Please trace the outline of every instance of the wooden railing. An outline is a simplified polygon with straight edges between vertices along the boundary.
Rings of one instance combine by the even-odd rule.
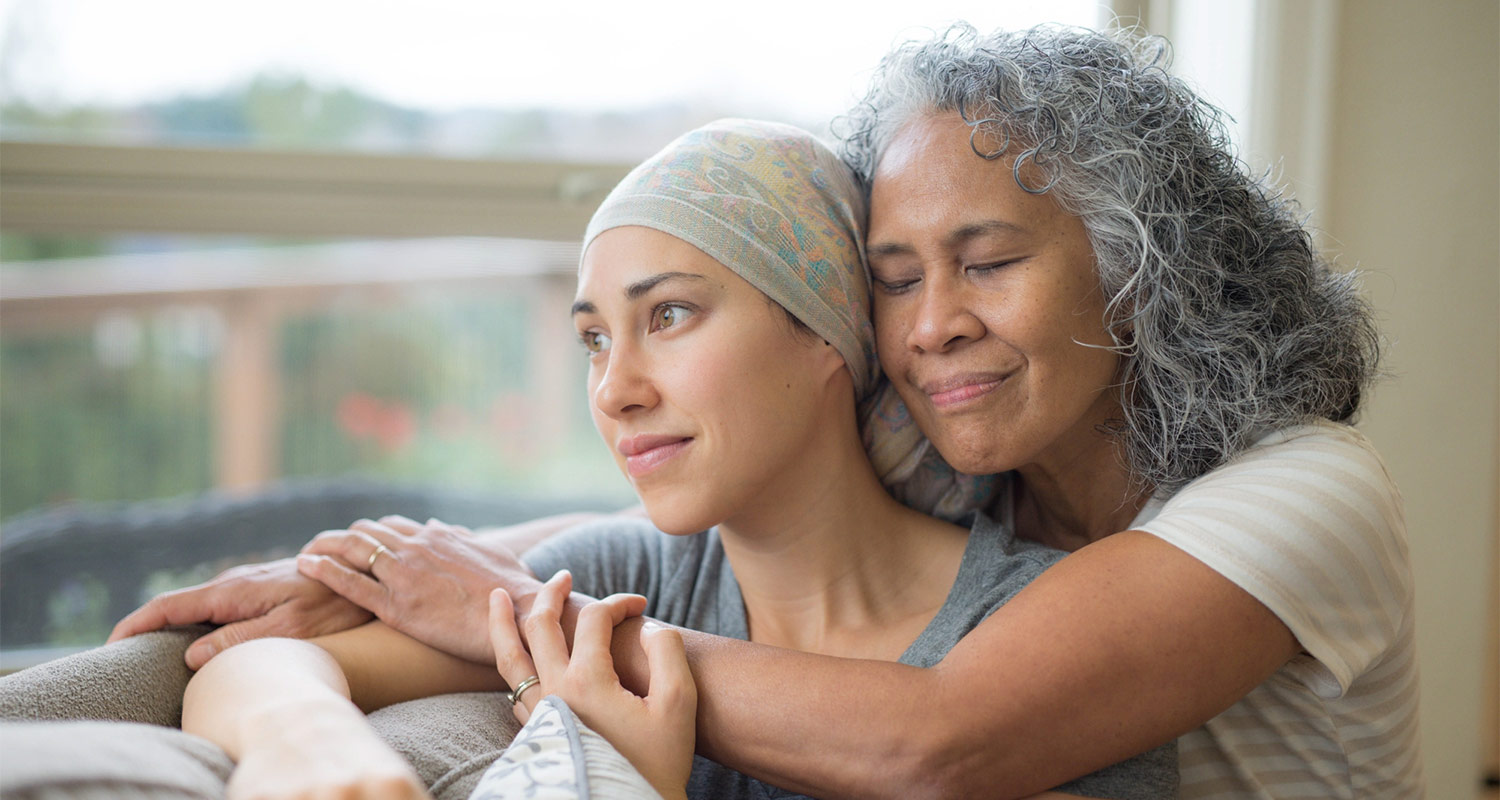
[[[0,270],[0,336],[15,337],[56,329],[87,330],[106,314],[147,313],[175,305],[208,308],[222,321],[223,333],[215,365],[214,418],[215,485],[224,489],[249,490],[278,477],[278,414],[281,378],[277,362],[279,322],[291,314],[307,314],[354,295],[374,304],[421,289],[486,290],[525,295],[529,306],[557,311],[538,314],[527,383],[534,395],[538,436],[561,438],[568,421],[565,411],[577,387],[566,311],[572,298],[577,245],[535,241],[466,238],[374,241],[291,247],[167,253],[50,261],[40,268],[11,264]]]

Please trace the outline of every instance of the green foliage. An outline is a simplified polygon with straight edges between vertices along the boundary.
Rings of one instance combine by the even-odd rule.
[[[0,343],[0,439],[0,513],[7,516],[36,506],[72,500],[124,500],[177,495],[209,488],[211,479],[209,429],[211,375],[207,363],[190,364],[170,357],[163,345],[161,330],[146,330],[139,361],[116,369],[98,364],[91,333],[8,335]]]
[[[261,74],[245,83],[204,95],[189,95],[127,109],[96,106],[49,108],[14,99],[0,106],[0,134],[8,138],[56,138],[92,141],[136,141],[234,144],[271,147],[317,149],[357,146],[363,142],[400,149],[413,147],[432,120],[431,115],[394,105],[345,87],[322,87],[296,75]]]
[[[0,263],[31,262],[68,258],[78,258],[96,256],[108,252],[107,239],[96,236],[56,235],[37,235],[10,233],[2,233],[0,237]]]
[[[539,430],[535,421],[542,413],[533,384],[535,311],[521,298],[497,293],[460,298],[438,295],[384,307],[355,306],[285,319],[279,329],[281,474],[288,477],[357,474],[478,489],[529,488],[542,491],[601,494],[629,501],[632,497],[593,430],[583,394],[584,360],[570,366],[568,405],[556,430]],[[107,330],[9,334],[0,345],[0,517],[65,501],[133,500],[189,494],[213,488],[216,359],[184,349],[173,327],[154,314],[133,318],[142,335],[134,346],[100,344]]]

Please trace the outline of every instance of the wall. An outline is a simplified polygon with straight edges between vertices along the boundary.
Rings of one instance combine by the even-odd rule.
[[[1431,798],[1471,798],[1478,795],[1482,675],[1493,617],[1487,587],[1497,554],[1497,378],[1500,363],[1500,90],[1500,20],[1494,0],[1364,0],[1340,3],[1337,14],[1335,67],[1321,220],[1328,243],[1343,263],[1368,271],[1366,285],[1390,340],[1386,365],[1393,374],[1374,393],[1361,426],[1378,445],[1404,494],[1417,589],[1418,644],[1422,666],[1422,723],[1424,752]]]

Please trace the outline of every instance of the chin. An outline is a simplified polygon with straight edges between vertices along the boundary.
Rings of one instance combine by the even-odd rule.
[[[933,444],[949,465],[960,472],[972,475],[989,475],[1008,471],[1016,467],[1001,446],[996,443],[986,441],[974,431],[954,431],[950,434],[930,437]]]
[[[663,498],[649,498],[643,495],[642,502],[648,516],[655,527],[659,530],[670,535],[690,535],[706,530],[721,521],[706,509],[693,503],[676,502]]]

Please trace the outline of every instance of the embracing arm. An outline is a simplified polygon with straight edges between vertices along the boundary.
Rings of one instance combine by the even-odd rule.
[[[1200,725],[1244,696],[1296,653],[1298,645],[1287,627],[1261,603],[1203,563],[1150,534],[1128,530],[1091,545],[1052,567],[967,636],[934,668],[816,656],[683,630],[682,634],[699,689],[698,752],[774,784],[826,797],[1019,796],[1053,787],[1150,749]],[[429,545],[413,548],[402,533],[376,532],[397,558],[379,557],[374,577],[341,565],[367,559],[375,546],[361,536],[331,535],[314,548],[326,552],[303,568],[402,630],[422,616],[401,611],[434,584],[504,586],[532,627],[529,611],[542,585],[514,560],[477,565],[441,555],[465,539],[436,525],[421,532]],[[647,664],[638,644],[639,622],[627,621],[617,630],[612,651],[623,683],[639,693],[647,690]],[[482,641],[483,622],[448,613],[444,641]],[[562,615],[564,628],[570,631],[583,598],[575,595]]]
[[[1299,650],[1291,631],[1255,599],[1200,562],[1149,534],[1131,531],[1108,537],[1070,556],[1051,568],[962,640],[937,667],[927,669],[798,653],[689,632],[683,634],[699,691],[699,753],[781,786],[828,797],[891,797],[1021,796],[1063,783],[1161,744],[1205,722],[1260,684]],[[633,685],[644,672],[633,623],[627,622],[616,634],[616,665]]]

